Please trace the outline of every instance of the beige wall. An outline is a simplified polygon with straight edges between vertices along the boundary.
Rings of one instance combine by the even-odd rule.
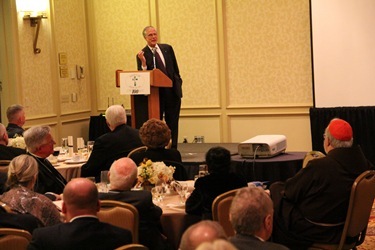
[[[56,137],[87,132],[87,120],[89,115],[104,111],[111,103],[122,104],[129,110],[129,97],[119,95],[119,90],[115,86],[115,69],[136,70],[135,54],[146,45],[140,31],[149,24],[158,28],[160,42],[173,45],[178,61],[181,75],[184,80],[179,142],[185,136],[192,142],[194,135],[204,135],[207,142],[240,142],[258,134],[285,134],[288,139],[288,150],[311,150],[311,145],[308,109],[312,104],[312,89],[310,43],[309,0],[262,1],[252,0],[193,0],[189,1],[157,0],[51,0],[51,12],[48,19],[43,20],[39,42],[42,52],[39,56],[32,53],[32,31],[27,22],[18,16],[15,29],[19,38],[15,43],[14,50],[20,54],[15,56],[20,75],[19,84],[22,94],[15,99],[27,107],[28,124],[47,123],[56,124]],[[67,54],[69,71],[74,69],[76,64],[85,66],[87,77],[83,80],[58,77],[59,64],[58,55],[61,51]],[[73,92],[78,94],[77,102],[72,102],[69,98]],[[13,9],[14,17],[18,14]]]

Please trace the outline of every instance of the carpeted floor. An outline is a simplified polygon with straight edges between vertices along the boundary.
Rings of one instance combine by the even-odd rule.
[[[358,250],[374,250],[375,248],[375,203],[374,203],[368,226],[366,235],[364,243],[357,247]]]

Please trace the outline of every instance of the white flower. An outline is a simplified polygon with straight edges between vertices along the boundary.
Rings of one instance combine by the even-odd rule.
[[[10,139],[10,146],[19,148],[24,149],[26,149],[26,146],[24,138],[20,136]]]
[[[167,166],[162,162],[152,162],[151,160],[147,160],[143,162],[142,162],[140,166],[138,168],[138,176],[139,182],[144,183],[142,182],[148,181],[152,184],[156,184],[161,181],[164,182],[169,182],[173,180],[173,174],[175,170],[175,167],[171,166]]]

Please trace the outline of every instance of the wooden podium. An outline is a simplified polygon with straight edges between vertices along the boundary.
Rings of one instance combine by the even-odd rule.
[[[130,73],[136,74],[140,72],[145,73],[146,71],[149,75],[150,81],[150,95],[131,95],[131,120],[133,128],[140,128],[144,122],[151,118],[155,118],[160,119],[159,88],[163,87],[172,87],[172,80],[167,76],[159,69],[153,69],[155,70],[141,71],[128,71],[116,70],[116,87],[120,88],[120,75],[124,73]]]

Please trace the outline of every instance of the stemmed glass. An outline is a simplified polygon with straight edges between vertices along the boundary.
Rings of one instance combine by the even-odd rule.
[[[188,194],[188,186],[185,184],[183,184],[179,183],[179,184],[175,186],[175,189],[178,194],[179,194],[180,198],[180,202],[183,204],[185,204]]]

